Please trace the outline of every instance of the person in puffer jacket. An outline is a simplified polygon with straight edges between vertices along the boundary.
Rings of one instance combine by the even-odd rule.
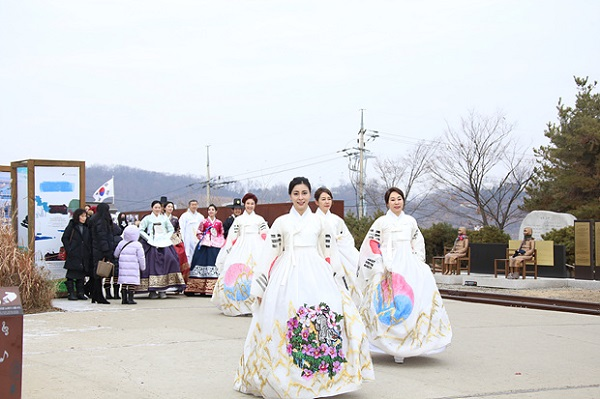
[[[144,250],[142,244],[138,241],[141,233],[136,225],[130,225],[125,228],[123,234],[123,240],[119,242],[114,252],[114,256],[119,259],[119,267],[118,284],[121,284],[122,304],[137,304],[133,299],[136,286],[140,285],[140,271],[146,270],[146,264]]]

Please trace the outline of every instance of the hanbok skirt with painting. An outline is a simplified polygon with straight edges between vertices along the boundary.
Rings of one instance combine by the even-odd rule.
[[[252,320],[234,382],[234,390],[268,398],[311,398],[333,396],[359,389],[363,381],[372,380],[374,376],[365,329],[356,307],[347,293],[340,290],[333,279],[331,266],[320,257],[314,247],[297,247],[292,250],[285,250],[272,267],[268,284],[260,303],[256,302]]]
[[[219,276],[216,283],[211,301],[220,310],[227,316],[232,316],[247,315],[252,313],[252,305],[254,300],[250,295],[250,291],[252,280],[254,267],[256,266],[256,256],[261,251],[264,241],[257,232],[253,232],[240,236],[228,252],[222,248],[217,259],[217,264],[219,269]]]
[[[375,352],[381,352],[398,357],[408,357],[434,354],[442,351],[450,344],[452,337],[451,325],[434,278],[428,266],[412,253],[410,242],[405,242],[405,247],[398,249],[389,269],[376,272],[370,280],[366,288],[360,310],[371,343]]]

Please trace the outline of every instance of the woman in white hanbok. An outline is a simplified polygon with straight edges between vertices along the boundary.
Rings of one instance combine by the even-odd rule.
[[[363,381],[373,379],[373,367],[371,362],[365,330],[357,309],[347,293],[339,289],[333,278],[332,268],[325,260],[327,249],[326,229],[321,219],[311,212],[308,206],[310,199],[310,184],[306,178],[294,178],[288,187],[293,206],[289,213],[280,217],[274,222],[266,242],[268,247],[255,269],[251,292],[256,298],[255,309],[234,383],[234,390],[268,398],[311,398],[331,396],[359,389]]]
[[[250,289],[254,270],[259,252],[263,249],[268,230],[268,226],[264,218],[256,214],[254,210],[258,200],[254,194],[248,192],[242,199],[245,209],[243,214],[235,218],[232,226],[229,231],[226,243],[219,253],[216,263],[219,274],[213,293],[211,301],[227,316],[247,315],[252,313],[251,307],[254,298],[250,296]]]
[[[357,268],[359,260],[359,253],[355,246],[354,239],[343,219],[330,211],[333,201],[333,196],[330,190],[324,187],[320,187],[315,192],[315,201],[318,207],[315,214],[323,218],[330,231],[331,239],[331,258],[330,262],[333,268],[335,280],[341,288],[347,290],[356,305],[360,307],[362,295],[356,285]]]
[[[385,193],[385,199],[388,209],[387,213],[376,220],[371,227],[361,246],[360,254],[358,283],[362,286],[363,301],[360,307],[360,312],[367,329],[372,351],[384,353],[394,356],[396,362],[403,363],[405,357],[434,354],[444,350],[451,343],[452,333],[450,323],[434,278],[429,267],[425,262],[425,249],[424,240],[414,218],[404,213],[404,195],[400,189],[393,187]]]

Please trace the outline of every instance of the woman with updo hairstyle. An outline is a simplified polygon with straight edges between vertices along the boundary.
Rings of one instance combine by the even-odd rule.
[[[190,267],[191,267],[186,294],[191,295],[197,293],[205,295],[212,295],[217,279],[219,276],[216,265],[216,261],[219,253],[225,242],[223,225],[221,221],[216,218],[217,208],[214,204],[210,204],[207,209],[208,216],[200,223],[196,234],[199,241],[195,248]]]
[[[338,395],[359,389],[365,380],[372,380],[374,376],[365,329],[356,307],[347,293],[339,288],[334,280],[331,266],[326,260],[329,256],[329,237],[323,220],[310,211],[311,190],[310,183],[304,176],[292,179],[288,191],[293,205],[288,213],[276,219],[265,242],[265,249],[255,268],[250,294],[255,297],[253,316],[234,383],[234,390],[268,398],[312,398]]]
[[[355,246],[354,239],[342,218],[330,211],[333,204],[333,194],[327,187],[320,187],[315,192],[314,199],[318,207],[314,214],[324,219],[326,225],[329,229],[329,233],[332,238],[331,243],[331,264],[333,268],[335,280],[341,288],[348,292],[357,306],[360,306],[362,295],[356,285],[356,276],[359,254]]]
[[[144,248],[146,264],[146,268],[140,273],[140,287],[135,291],[142,292],[149,292],[149,298],[154,299],[158,298],[165,299],[167,291],[182,292],[185,288],[185,283],[180,269],[179,258],[172,243],[171,238],[174,231],[174,227],[168,218],[163,213],[162,203],[156,199],[151,205],[152,212],[141,220],[139,226],[141,241]]]
[[[422,355],[429,355],[441,352],[450,344],[452,337],[450,322],[429,266],[425,262],[425,242],[415,219],[404,212],[405,197],[400,189],[393,187],[386,192],[384,197],[388,211],[373,223],[360,248],[358,283],[363,294],[360,312],[367,329],[372,352],[391,354],[397,363],[404,363],[404,358]]]
[[[243,196],[242,201],[243,204],[246,205],[246,203],[250,198],[253,202],[254,200],[254,205],[255,207],[258,203],[258,199],[256,195],[252,193],[248,192],[250,193],[247,193]],[[247,212],[247,209],[246,210]]]
[[[175,233],[179,232],[180,228],[179,227],[179,220],[177,216],[173,215],[173,212],[175,208],[174,204],[172,201],[168,201],[163,204],[162,203],[163,208],[163,212],[166,217],[168,218],[172,225],[174,229],[174,233]]]
[[[268,231],[268,226],[264,218],[254,212],[259,199],[253,193],[248,193],[243,196],[242,201],[245,210],[240,216],[236,217],[229,231],[226,243],[219,253],[216,263],[219,274],[211,300],[223,314],[228,316],[249,315],[253,312],[251,308],[254,298],[250,296],[250,289],[254,270],[259,254],[263,247]]]

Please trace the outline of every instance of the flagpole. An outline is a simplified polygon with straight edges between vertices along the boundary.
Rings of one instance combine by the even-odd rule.
[[[114,206],[115,202],[115,196],[114,181],[114,174],[111,178],[111,179],[113,183],[113,199],[112,203]]]

